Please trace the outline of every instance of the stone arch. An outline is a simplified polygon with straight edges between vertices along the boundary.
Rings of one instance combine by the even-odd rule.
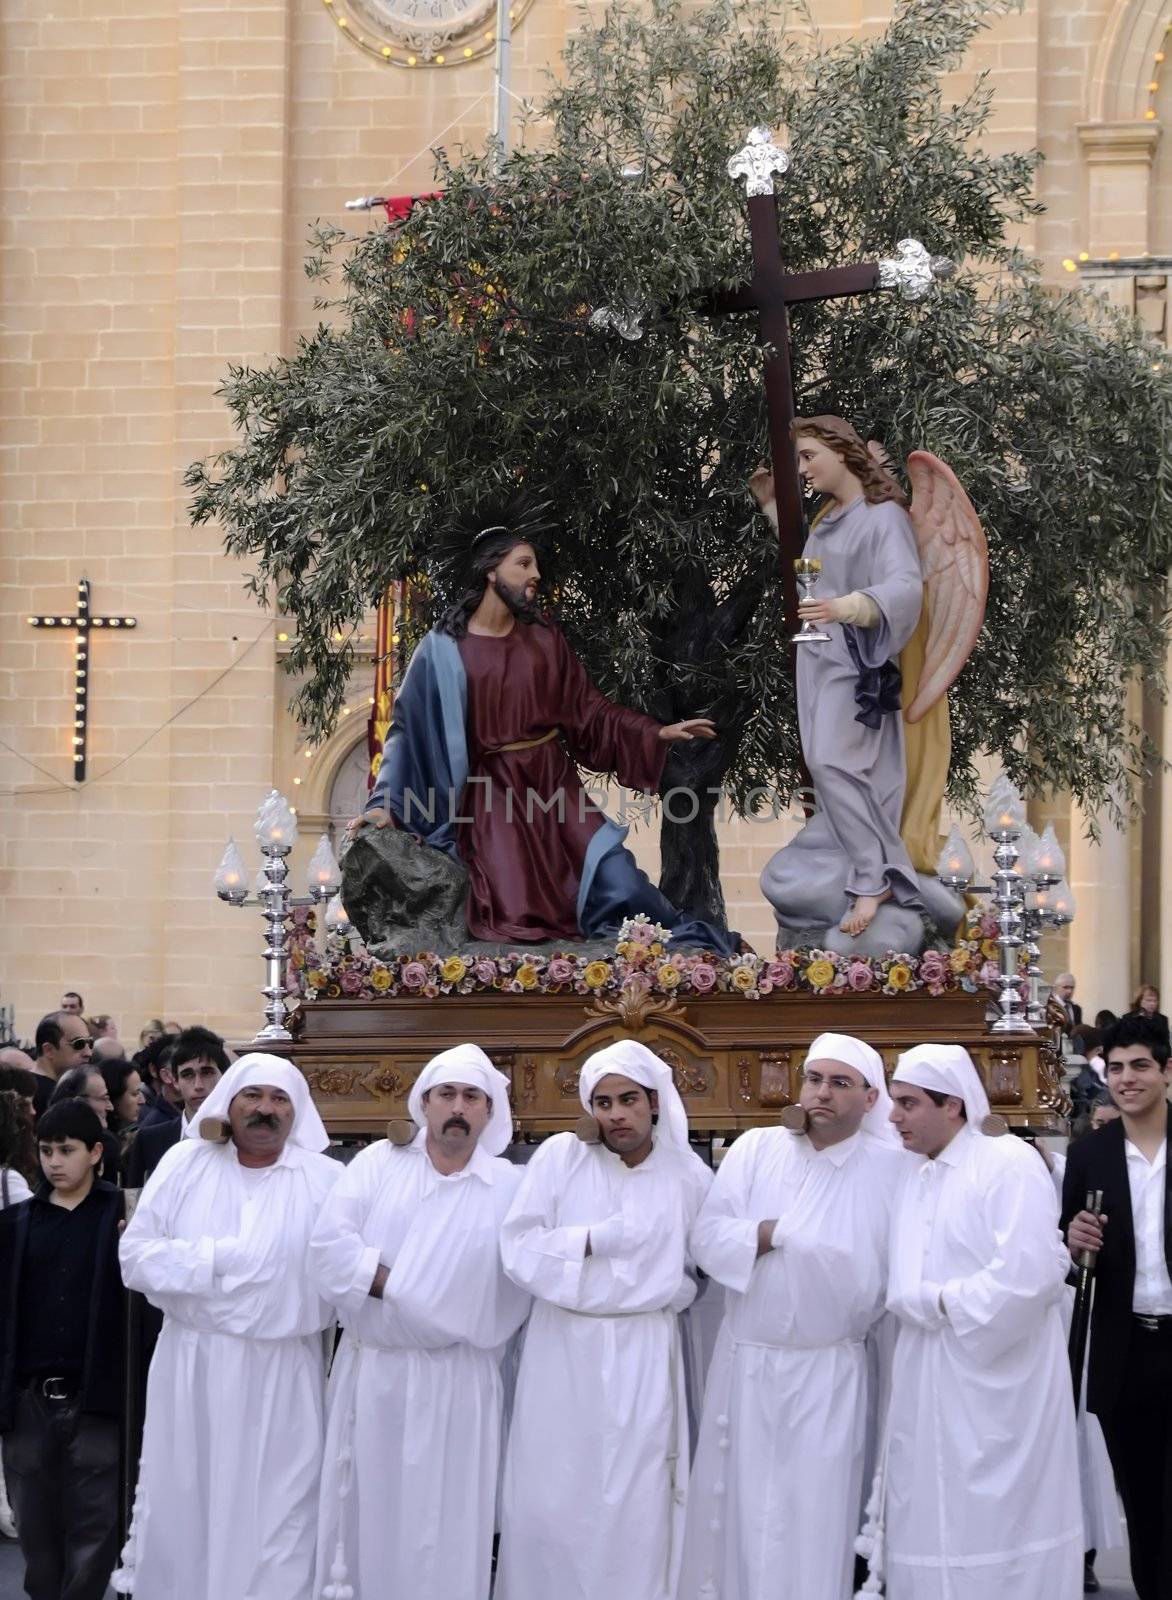
[[[365,763],[366,739],[366,718],[352,715],[342,719],[328,739],[315,749],[304,770],[297,774],[303,781],[292,791],[301,826],[307,831],[336,833],[337,829],[331,825],[338,820],[331,816],[331,802],[340,776],[361,750]]]
[[[1162,47],[1169,15],[1169,0],[1114,0],[1094,57],[1088,83],[1087,118],[1093,124],[1113,124],[1143,121],[1149,102],[1149,89],[1155,53]]]

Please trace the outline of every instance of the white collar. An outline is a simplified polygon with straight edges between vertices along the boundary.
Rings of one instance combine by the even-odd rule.
[[[809,1156],[814,1159],[824,1160],[836,1167],[842,1167],[858,1147],[861,1141],[861,1129],[846,1139],[820,1150],[813,1145],[807,1135],[803,1136]]]
[[[934,1158],[928,1158],[928,1164],[937,1166],[942,1165],[954,1168],[960,1165],[966,1154],[972,1137],[982,1137],[966,1122],[940,1153]]]
[[[478,1140],[471,1157],[465,1166],[457,1172],[449,1174],[440,1173],[428,1155],[426,1145],[427,1130],[422,1127],[410,1145],[404,1148],[404,1154],[417,1154],[427,1160],[437,1178],[444,1181],[475,1177],[490,1186],[495,1183],[497,1174],[496,1158],[489,1155]]]

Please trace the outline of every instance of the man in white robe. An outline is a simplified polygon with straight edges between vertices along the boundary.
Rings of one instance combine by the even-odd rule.
[[[501,1236],[505,1270],[535,1298],[521,1357],[503,1485],[501,1546],[495,1600],[674,1600],[681,1552],[689,1453],[687,1411],[678,1314],[693,1301],[697,1285],[687,1266],[687,1237],[712,1176],[688,1143],[687,1117],[667,1065],[636,1041],[622,1040],[586,1059],[578,1081],[582,1106],[596,1118],[603,1137],[593,1144],[566,1133],[545,1140],[529,1163]]]
[[[870,1046],[850,1036],[827,1033],[814,1040],[805,1061],[800,1102],[808,1114],[807,1133],[771,1128],[745,1132],[729,1147],[692,1231],[692,1252],[699,1267],[726,1287],[726,1314],[709,1378],[690,1492],[680,1600],[844,1600],[851,1587],[870,1414],[876,1410],[866,1340],[884,1314],[891,1208],[904,1160],[893,1131],[882,1059]]]
[[[150,1369],[139,1480],[131,1532],[113,1587],[144,1600],[311,1600],[326,1386],[322,1334],[332,1316],[309,1282],[306,1258],[313,1222],[343,1167],[323,1153],[329,1140],[300,1071],[274,1056],[248,1053],[225,1072],[178,1144],[166,1152],[145,1187],[119,1247],[124,1281],[165,1313]],[[231,1128],[227,1142],[209,1142],[199,1129]]]
[[[505,1276],[500,1263],[499,1232],[522,1172],[500,1156],[512,1136],[508,1081],[477,1046],[465,1043],[437,1055],[417,1077],[407,1103],[418,1132],[406,1147],[379,1140],[356,1156],[324,1206],[309,1249],[313,1282],[335,1307],[344,1331],[330,1378],[319,1534],[317,1595],[368,1600],[487,1600],[501,1447],[502,1349],[528,1313],[528,1297]]]
[[[989,1137],[981,1131],[990,1107],[971,1057],[958,1045],[920,1045],[901,1056],[891,1083],[893,1123],[908,1152],[893,1219],[888,1307],[899,1318],[886,1443],[861,1547],[873,1560],[864,1594],[876,1593],[885,1563],[887,1600],[1062,1600],[1081,1591],[1083,1544],[1073,1405],[1061,1310],[1069,1259],[1061,1245],[1055,1189],[1036,1153],[1014,1137]]]

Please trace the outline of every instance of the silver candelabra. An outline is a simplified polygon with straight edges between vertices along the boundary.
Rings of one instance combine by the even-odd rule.
[[[337,895],[342,873],[326,835],[322,835],[309,866],[307,894],[298,898],[290,892],[287,859],[298,839],[297,818],[283,796],[274,788],[258,808],[254,831],[264,860],[253,898],[248,895],[246,866],[234,840],[230,838],[214,880],[217,896],[235,907],[261,904],[266,925],[264,951],[267,981],[262,991],[268,1003],[265,1008],[266,1025],[257,1033],[256,1041],[287,1042],[293,1038],[286,1022],[293,1008],[288,1004],[289,917],[292,910],[301,906],[320,906]]]

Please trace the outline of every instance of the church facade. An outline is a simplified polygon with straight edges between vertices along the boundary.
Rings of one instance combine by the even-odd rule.
[[[363,793],[370,657],[334,736],[311,748],[288,715],[282,619],[259,609],[213,531],[189,527],[182,472],[232,437],[215,389],[230,364],[264,364],[314,325],[313,288],[301,271],[312,220],[343,221],[347,198],[428,190],[432,144],[478,143],[494,124],[493,14],[441,0],[430,42],[416,29],[415,4],[369,0],[366,12],[331,0],[240,0],[235,3],[70,0],[51,17],[29,0],[7,0],[0,108],[4,307],[0,323],[0,893],[0,1005],[13,1006],[20,1037],[71,987],[133,1035],[148,1015],[202,1022],[247,1038],[261,1019],[261,922],[256,910],[234,911],[214,899],[210,879],[230,832],[259,865],[250,825],[258,801],[275,785],[297,806],[303,834],[292,867],[298,889],[318,832],[351,812]],[[1172,20],[1154,0],[1030,0],[982,37],[962,76],[991,69],[996,148],[1041,147],[1040,195],[1049,209],[1023,236],[1056,286],[1082,275],[1167,339],[1172,249],[1172,149],[1162,135],[1172,96],[1162,85]],[[1046,954],[1047,971],[1069,963],[1080,977],[1084,1006],[1122,1009],[1140,977],[1172,990],[1172,900],[1158,891],[1172,861],[1172,790],[1153,780],[1141,823],[1088,844],[1068,802],[1046,803],[1035,820],[1054,818],[1067,846],[1080,917]],[[787,827],[733,821],[723,831],[723,874],[731,922],[764,949],[773,922],[756,879]],[[510,81],[515,97],[537,97],[578,14],[565,0],[537,0],[515,11]],[[886,18],[888,1],[815,0],[814,17],[827,34],[874,31]],[[80,578],[89,579],[93,614],[135,621],[91,631],[81,675],[74,618]],[[1172,753],[1172,714],[1136,688],[1136,714]],[[655,874],[655,828],[631,836],[642,864]],[[85,738],[85,781],[75,781],[77,738]],[[383,32],[368,23],[395,12]]]

